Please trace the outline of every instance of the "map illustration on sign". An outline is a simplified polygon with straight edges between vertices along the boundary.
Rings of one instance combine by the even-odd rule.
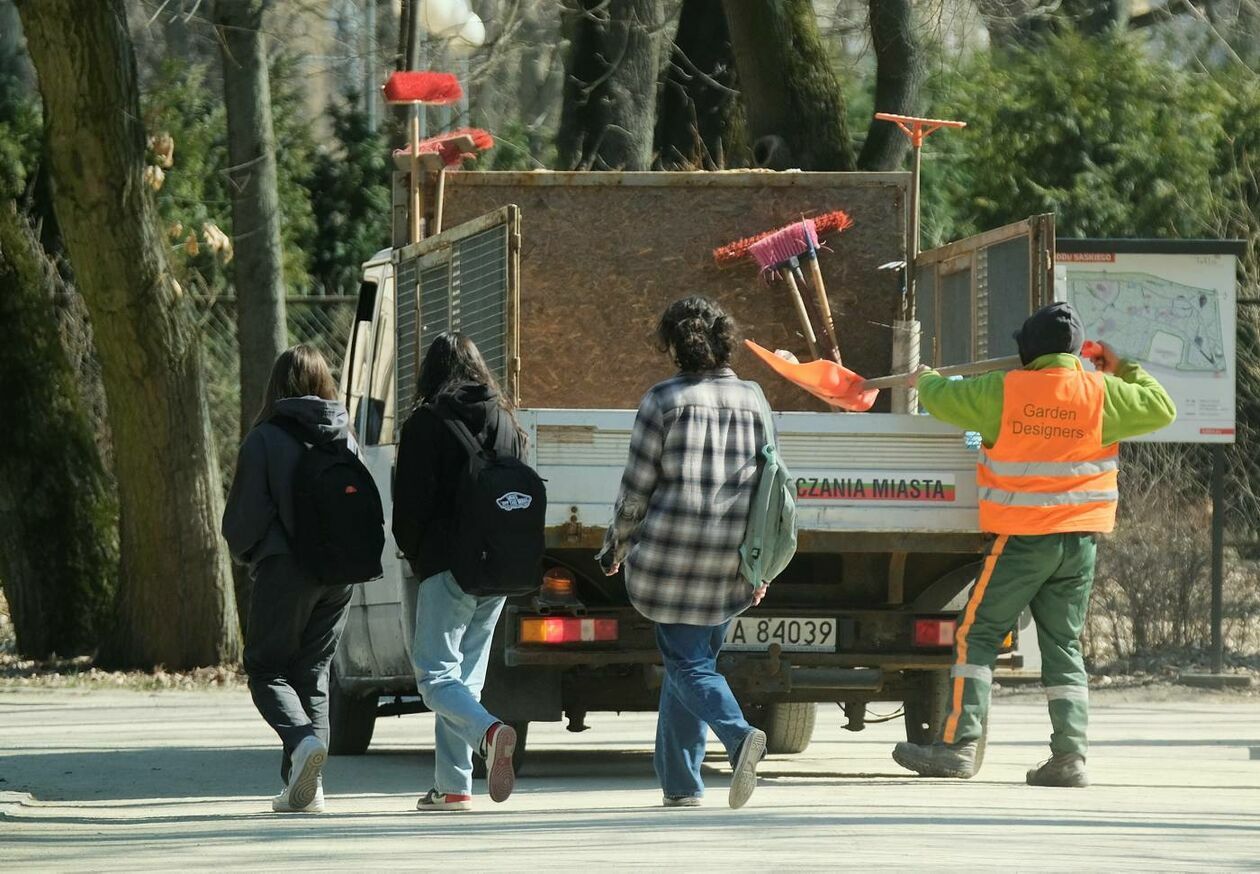
[[[1071,302],[1084,322],[1085,338],[1109,343],[1122,357],[1138,363],[1168,391],[1178,409],[1175,423],[1136,440],[1143,442],[1233,442],[1236,434],[1235,411],[1237,260],[1242,245],[1234,241],[1148,241],[1060,239],[1056,257],[1056,298]]]
[[[1186,375],[1214,375],[1227,370],[1221,304],[1216,289],[1182,284],[1147,273],[1076,270],[1069,275],[1069,296],[1080,313],[1088,337],[1108,343],[1123,355],[1172,369]]]

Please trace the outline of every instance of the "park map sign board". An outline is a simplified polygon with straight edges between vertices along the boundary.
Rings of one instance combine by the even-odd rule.
[[[1200,240],[1183,241],[1058,238],[1056,245],[1056,297],[1070,302],[1082,316],[1086,337],[1111,344],[1121,356],[1135,359],[1162,383],[1177,404],[1178,418],[1171,426],[1139,439],[1152,442],[1233,443],[1235,438],[1237,259],[1242,253],[1242,241]]]

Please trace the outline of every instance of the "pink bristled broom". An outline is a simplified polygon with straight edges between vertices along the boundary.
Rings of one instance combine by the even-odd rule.
[[[725,263],[750,254],[764,272],[779,273],[786,279],[807,341],[813,356],[818,359],[820,340],[825,344],[827,356],[838,364],[842,362],[825,288],[817,261],[817,252],[819,248],[819,232],[842,231],[853,225],[849,216],[840,210],[812,219],[804,219],[780,229],[733,243],[715,250],[714,256],[717,263]],[[801,287],[809,287],[801,270],[801,258],[810,263],[813,280],[813,299],[807,302],[801,293]],[[814,323],[822,324],[824,332],[815,332]]]
[[[410,118],[410,195],[409,240],[413,244],[423,238],[423,204],[421,178],[421,161],[419,127],[419,107],[427,105],[446,105],[458,101],[462,95],[462,90],[456,77],[452,74],[430,71],[404,71],[393,73],[382,89],[385,101],[391,105],[408,105],[417,107]]]

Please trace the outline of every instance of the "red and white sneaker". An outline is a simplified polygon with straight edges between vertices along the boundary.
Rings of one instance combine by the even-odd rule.
[[[445,793],[441,793],[435,788],[419,799],[416,806],[418,811],[466,811],[471,809],[471,795]]]
[[[515,776],[513,761],[514,752],[517,742],[517,734],[511,726],[503,723],[496,723],[487,730],[485,741],[488,793],[493,802],[503,802],[510,796],[514,788]]]

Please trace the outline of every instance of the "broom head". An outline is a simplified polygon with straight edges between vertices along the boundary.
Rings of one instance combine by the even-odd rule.
[[[404,104],[447,105],[458,101],[463,93],[457,78],[453,74],[430,71],[402,71],[391,74],[382,90],[386,103],[393,105]]]
[[[789,230],[794,227],[803,244],[805,232],[801,228],[801,222],[797,222],[792,225],[744,238],[713,250],[715,261],[720,265],[729,264],[748,256],[753,245],[769,237]],[[819,235],[844,231],[853,225],[852,219],[845,211],[836,210],[805,221],[810,223],[812,236],[816,249]],[[796,255],[802,254],[808,250],[803,246]]]
[[[798,258],[807,252],[818,248],[818,240],[814,221],[806,219],[776,231],[752,244],[749,248],[749,253],[763,271],[776,269],[781,265],[793,258]]]
[[[745,340],[746,346],[778,375],[831,405],[852,412],[865,412],[871,409],[878,395],[878,389],[860,389],[864,378],[831,360],[821,359],[805,363],[792,363],[750,340]]]
[[[494,141],[492,135],[481,129],[463,128],[421,141],[419,145],[419,153],[426,170],[433,172],[440,169],[458,166],[465,160],[474,158],[480,153],[493,147]],[[401,170],[408,169],[411,151],[409,147],[394,151],[395,165]]]

